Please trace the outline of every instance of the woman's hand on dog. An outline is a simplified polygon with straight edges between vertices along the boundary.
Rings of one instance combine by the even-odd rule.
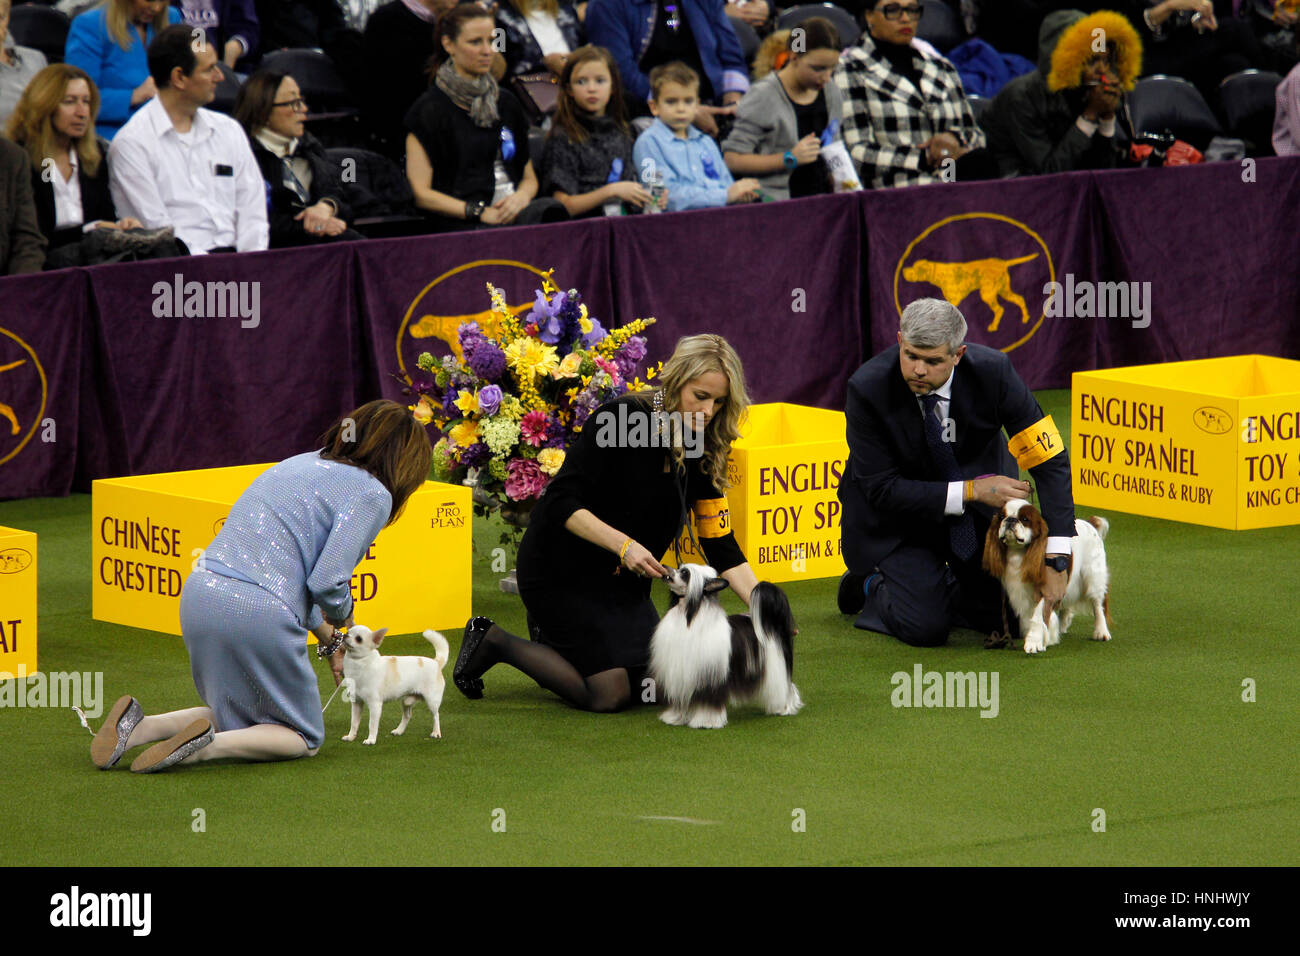
[[[330,657],[330,668],[336,687],[340,684],[343,677],[344,660],[346,656],[346,652],[342,647]]]
[[[639,576],[662,578],[667,576],[668,572],[644,546],[634,540],[628,547],[623,559],[624,566]]]

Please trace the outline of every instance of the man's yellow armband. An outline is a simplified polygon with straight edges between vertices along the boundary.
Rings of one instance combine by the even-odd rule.
[[[1064,451],[1064,444],[1059,432],[1051,416],[1049,414],[1011,438],[1008,443],[1008,448],[1022,469],[1029,470],[1047,461]]]

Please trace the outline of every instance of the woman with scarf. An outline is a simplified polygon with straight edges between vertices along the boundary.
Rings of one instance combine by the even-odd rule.
[[[418,207],[429,213],[439,231],[475,228],[481,225],[518,225],[565,220],[569,217],[562,204],[552,199],[536,199],[539,184],[529,156],[528,121],[518,100],[508,91],[500,89],[492,74],[494,15],[475,3],[455,6],[438,20],[432,87],[413,104],[406,116],[406,170]]]

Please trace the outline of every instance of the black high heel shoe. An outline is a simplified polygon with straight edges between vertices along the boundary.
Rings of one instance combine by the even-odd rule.
[[[469,699],[482,699],[484,686],[482,678],[466,676],[469,666],[489,628],[494,624],[489,618],[477,616],[469,620],[464,630],[462,641],[453,673],[453,681],[457,688]]]

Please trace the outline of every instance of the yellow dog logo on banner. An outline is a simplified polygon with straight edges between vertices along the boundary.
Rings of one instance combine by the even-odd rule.
[[[28,444],[43,421],[48,395],[48,385],[45,372],[34,350],[21,337],[6,329],[0,327],[0,466],[15,456]],[[39,390],[39,403],[33,416],[26,423],[24,412],[30,412],[36,390]],[[20,435],[21,439],[11,446],[11,441]]]

